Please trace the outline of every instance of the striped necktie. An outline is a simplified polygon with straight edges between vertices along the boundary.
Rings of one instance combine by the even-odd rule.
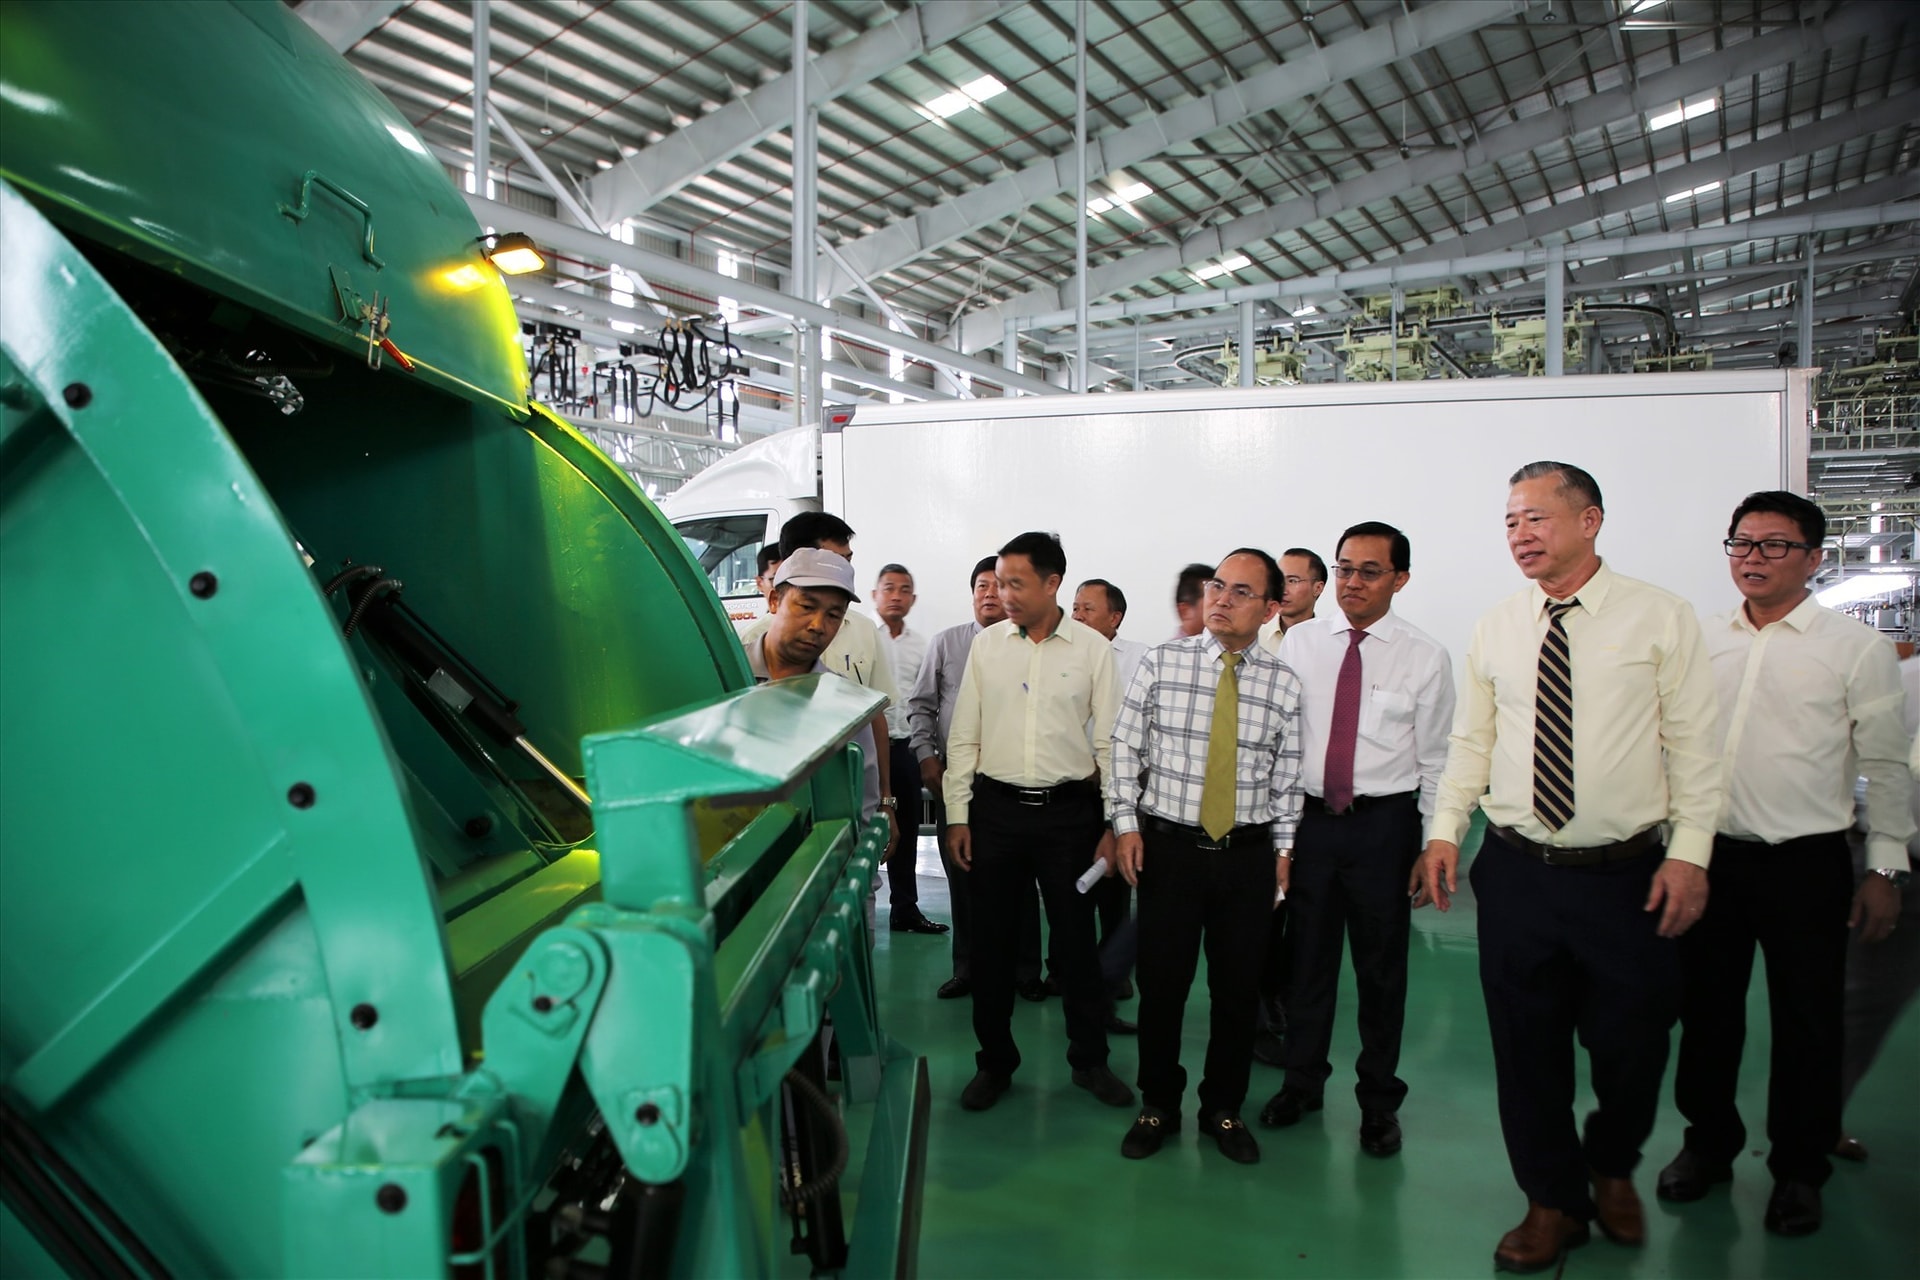
[[[1210,838],[1218,841],[1233,829],[1236,804],[1236,765],[1238,729],[1237,678],[1235,670],[1243,655],[1236,653],[1222,653],[1222,665],[1211,720],[1200,810],[1200,825]]]
[[[1573,709],[1569,640],[1562,617],[1579,604],[1577,598],[1564,603],[1548,602],[1549,624],[1540,652],[1536,697],[1536,724],[1534,758],[1533,812],[1549,831],[1557,832],[1566,826],[1574,814],[1575,796],[1573,738]]]

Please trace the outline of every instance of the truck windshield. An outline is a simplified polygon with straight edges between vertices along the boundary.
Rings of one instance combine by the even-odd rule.
[[[757,556],[765,541],[768,519],[765,514],[735,514],[690,519],[676,524],[676,528],[720,596],[756,595]]]

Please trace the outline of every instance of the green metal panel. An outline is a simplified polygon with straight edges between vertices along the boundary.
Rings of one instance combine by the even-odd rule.
[[[6,140],[0,171],[70,229],[200,282],[360,357],[368,350],[344,319],[332,272],[339,269],[368,303],[377,292],[387,303],[393,342],[420,364],[417,377],[470,397],[486,397],[524,411],[528,384],[510,297],[476,246],[474,220],[439,163],[392,105],[278,0],[167,0],[91,0],[87,3],[10,3],[0,27],[0,137]],[[316,173],[365,206],[367,215],[319,183],[306,189],[308,216],[295,221],[281,207],[298,208],[308,173]],[[446,278],[463,266],[474,267],[479,284],[460,289]],[[369,221],[373,232],[375,267],[365,253]]]

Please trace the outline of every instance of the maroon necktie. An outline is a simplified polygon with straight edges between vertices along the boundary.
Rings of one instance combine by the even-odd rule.
[[[1335,813],[1345,812],[1354,801],[1354,761],[1362,692],[1362,665],[1359,649],[1368,634],[1358,629],[1349,631],[1349,648],[1343,659],[1338,676],[1335,701],[1324,769],[1324,802]]]

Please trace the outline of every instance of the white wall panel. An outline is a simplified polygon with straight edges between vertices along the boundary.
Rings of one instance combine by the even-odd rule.
[[[1508,475],[1527,461],[1551,457],[1586,467],[1603,487],[1607,510],[1600,551],[1619,571],[1666,586],[1711,613],[1736,599],[1720,544],[1732,506],[1755,488],[1797,487],[1789,460],[1789,373],[1576,378],[1326,387],[928,405],[862,412],[825,450],[826,504],[854,525],[861,585],[887,560],[905,563],[919,583],[915,624],[928,632],[968,617],[965,584],[972,563],[1025,528],[1060,533],[1070,562],[1063,599],[1086,577],[1108,577],[1127,591],[1132,608],[1121,635],[1151,643],[1171,635],[1173,578],[1188,560],[1215,562],[1234,546],[1311,546],[1332,562],[1338,533],[1358,520],[1381,519],[1406,530],[1413,547],[1412,575],[1397,608],[1462,656],[1474,620],[1498,599],[1526,584],[1505,550],[1503,522]],[[1331,583],[1320,612],[1335,609]]]

